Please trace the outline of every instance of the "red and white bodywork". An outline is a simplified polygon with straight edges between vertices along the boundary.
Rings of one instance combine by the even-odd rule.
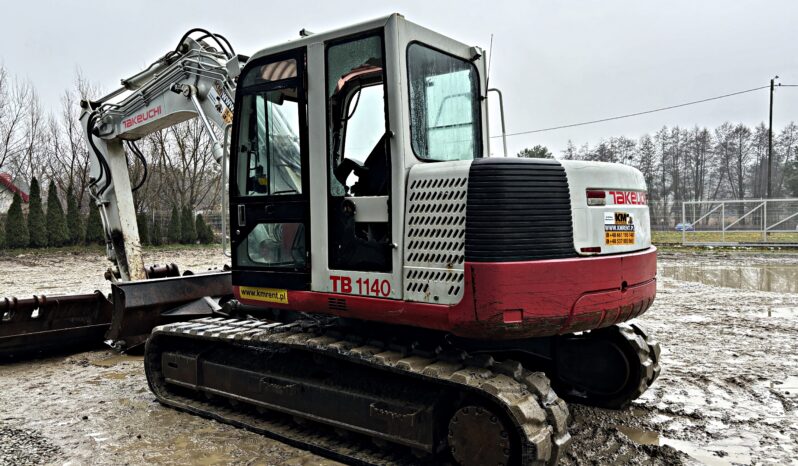
[[[623,165],[591,162],[482,157],[490,153],[487,114],[486,57],[481,49],[463,44],[405,20],[400,14],[391,16],[343,29],[302,38],[255,53],[242,72],[236,94],[230,194],[233,231],[233,283],[237,300],[246,305],[326,314],[442,330],[464,337],[497,339],[553,335],[607,326],[637,316],[649,307],[655,295],[655,250],[651,245],[645,183],[639,171]],[[297,103],[298,117],[283,118],[296,128],[289,138],[297,143],[279,156],[295,158],[272,164],[261,140],[270,128],[254,124],[268,118],[257,102],[266,102],[274,112]],[[341,186],[349,170],[363,162],[366,191]],[[348,160],[346,148],[358,144],[374,148],[357,161]],[[372,140],[356,131],[360,111],[374,128]],[[267,71],[279,66],[291,70],[290,77],[273,80]],[[270,194],[272,184],[296,180]],[[268,141],[285,140],[287,135],[268,134]],[[282,257],[290,267],[268,261]],[[340,259],[346,250],[361,251]],[[280,167],[293,166],[280,177]],[[269,244],[265,253],[258,249],[260,244]]]
[[[648,309],[656,294],[656,248],[652,247],[645,184],[639,170],[618,164],[574,161],[538,161],[563,169],[567,181],[571,237],[564,257],[515,260],[470,260],[466,245],[471,234],[481,234],[470,229],[469,212],[478,203],[468,192],[472,161],[413,166],[408,176],[405,209],[403,273],[398,287],[383,274],[355,273],[329,270],[327,280],[314,284],[311,291],[275,290],[272,296],[257,296],[257,288],[235,286],[236,296],[244,304],[331,314],[352,318],[423,327],[451,332],[459,336],[474,338],[517,338],[554,335],[604,327],[636,317]],[[535,165],[534,160],[485,159],[480,166],[489,168],[496,161],[503,165]],[[544,229],[557,220],[546,218],[545,210],[529,217]],[[486,200],[500,210],[508,200],[498,197]],[[540,197],[544,207],[549,196],[542,192]],[[496,235],[508,226],[496,224]],[[501,193],[501,181],[496,181],[495,192]],[[507,172],[516,173],[518,168],[511,166]],[[594,199],[588,204],[588,191]],[[605,194],[598,201],[597,191]],[[547,240],[545,230],[540,241]]]

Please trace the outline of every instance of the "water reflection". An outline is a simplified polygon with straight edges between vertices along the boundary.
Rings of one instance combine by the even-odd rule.
[[[751,464],[750,451],[757,442],[751,439],[741,438],[727,438],[716,440],[708,445],[700,446],[688,441],[673,439],[665,437],[656,432],[625,426],[614,426],[621,432],[633,441],[642,445],[669,446],[686,454],[703,464],[713,466],[731,466],[737,464]]]
[[[798,266],[782,265],[762,265],[730,267],[725,266],[717,267],[699,267],[682,265],[676,266],[662,266],[661,275],[678,280],[698,282],[709,285],[732,288],[789,293],[798,293]]]

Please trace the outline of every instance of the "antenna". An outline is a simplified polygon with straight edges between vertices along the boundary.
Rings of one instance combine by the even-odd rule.
[[[490,74],[490,70],[492,58],[493,37],[493,33],[491,33],[490,38],[489,52],[488,61],[487,71],[486,82],[486,87],[488,87]]]

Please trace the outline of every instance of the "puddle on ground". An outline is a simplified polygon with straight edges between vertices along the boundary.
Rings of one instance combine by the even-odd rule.
[[[129,362],[138,362],[143,361],[143,356],[134,356],[123,354],[118,354],[107,358],[91,361],[91,364],[96,366],[103,367],[111,367],[116,365],[120,363]]]
[[[664,446],[669,446],[686,454],[701,463],[711,466],[730,466],[734,464],[751,464],[750,454],[753,444],[751,439],[737,438],[726,438],[702,447],[687,441],[667,438],[656,432],[625,426],[615,426],[617,430],[636,443],[643,445]]]
[[[767,291],[787,293],[798,293],[798,266],[786,265],[773,265],[764,264],[760,265],[730,267],[726,266],[714,267],[700,267],[685,265],[666,265],[661,268],[661,275],[678,280],[697,282],[714,286],[761,291]]]
[[[658,433],[632,427],[624,426],[616,426],[617,429],[629,438],[636,443],[643,445],[647,445],[660,446],[660,437]]]
[[[794,397],[798,397],[798,376],[789,376],[783,381],[776,381],[771,383],[772,388],[788,396]]]
[[[772,307],[767,310],[767,317],[791,318],[798,317],[798,307]]]

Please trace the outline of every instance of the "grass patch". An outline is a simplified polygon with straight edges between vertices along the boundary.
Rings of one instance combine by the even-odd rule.
[[[721,232],[709,231],[698,231],[696,232],[686,232],[686,238],[687,242],[713,242],[718,243],[722,242],[739,243],[763,243],[763,233],[753,232],[726,232],[724,236]],[[656,244],[682,244],[682,232],[672,231],[652,231],[652,243]],[[768,243],[794,243],[798,243],[798,232],[791,233],[774,232],[768,234]]]
[[[212,243],[208,244],[172,244],[156,246],[143,246],[143,252],[162,251],[173,251],[190,249],[203,250],[219,250],[221,253],[221,243]]]
[[[20,255],[31,255],[35,256],[57,254],[81,254],[90,253],[105,254],[105,247],[101,245],[72,245],[72,246],[37,248],[26,248],[4,249],[0,249],[0,257],[12,257]]]

